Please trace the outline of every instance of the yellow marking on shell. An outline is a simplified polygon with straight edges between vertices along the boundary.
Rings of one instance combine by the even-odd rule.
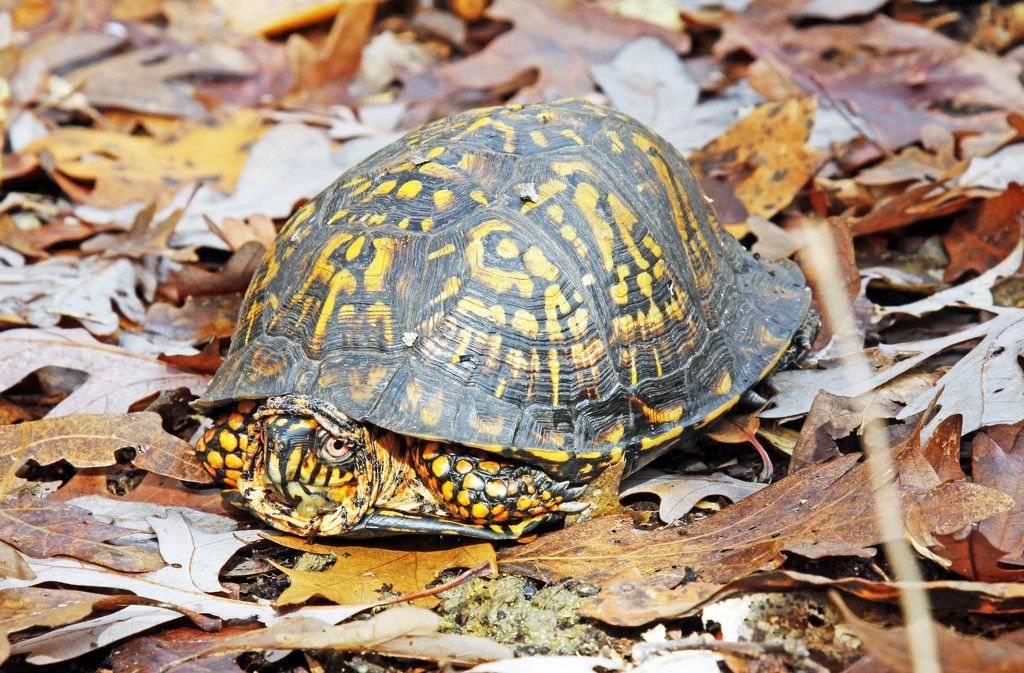
[[[522,258],[525,265],[532,274],[550,281],[554,281],[558,278],[559,272],[557,268],[549,261],[539,247],[535,246],[530,246],[524,253]]]
[[[549,199],[567,189],[568,185],[563,181],[555,178],[551,178],[543,182],[537,186],[537,199],[524,202],[520,209],[523,214],[544,203]],[[517,188],[521,194],[524,185],[518,185]]]
[[[683,432],[684,428],[680,426],[654,437],[641,439],[641,450],[648,450],[652,448],[660,446],[677,437]]]
[[[624,435],[625,429],[623,423],[620,422],[610,431],[603,436],[603,441],[607,443],[618,443]]]
[[[657,424],[664,423],[670,423],[678,421],[681,417],[683,412],[683,406],[678,404],[661,409],[657,409],[649,407],[641,402],[641,410],[646,417],[653,423]]]
[[[442,189],[434,192],[433,196],[435,207],[440,211],[444,211],[453,205],[455,201],[455,196],[453,191],[446,189]]]
[[[347,189],[360,183],[365,181],[367,179],[361,176],[357,176],[349,181],[341,185],[339,189]]]
[[[422,182],[418,180],[408,180],[401,185],[395,195],[396,198],[405,200],[414,198],[422,190]]]
[[[450,276],[445,282],[442,288],[442,291],[431,300],[430,305],[435,305],[453,296],[458,292],[461,285],[461,278],[454,276]]]
[[[613,285],[609,288],[609,294],[611,297],[617,304],[622,305],[626,304],[628,299],[628,285],[623,281],[620,282]]]
[[[545,149],[548,145],[548,140],[541,131],[534,131],[530,132],[530,137],[534,143],[538,146]]]
[[[536,317],[527,311],[518,308],[515,312],[511,323],[512,327],[528,335],[534,335],[539,333],[539,326]]]
[[[375,326],[382,322],[381,333],[387,343],[392,343],[394,338],[393,327],[393,317],[390,305],[383,302],[376,302],[365,309],[367,320],[370,326]]]
[[[639,274],[636,279],[637,284],[641,292],[646,296],[650,298],[652,295],[652,288],[651,290],[652,279],[651,275],[646,271]]]
[[[560,371],[560,361],[557,349],[550,349],[548,352],[548,363],[550,372],[551,394],[551,404],[556,407],[559,403]]]
[[[474,334],[469,328],[464,328],[459,331],[459,340],[457,345],[451,356],[450,360],[453,364],[457,364],[461,362],[463,357],[468,350],[474,338]]]
[[[472,278],[478,280],[499,293],[508,291],[515,287],[523,297],[530,297],[533,293],[534,285],[530,276],[523,272],[499,269],[486,266],[483,238],[493,231],[512,231],[512,226],[497,219],[486,221],[470,231],[470,240],[466,247],[465,258]]]
[[[386,213],[381,213],[368,217],[365,223],[369,226],[374,226],[382,224],[387,220],[388,214]]]
[[[456,248],[454,244],[449,243],[441,248],[430,253],[429,253],[427,257],[428,261],[431,261],[440,257],[448,255],[455,252]]]
[[[494,397],[500,399],[502,396],[507,386],[507,379],[503,377],[499,381],[495,388]]]
[[[394,189],[397,184],[397,180],[390,180],[380,184],[374,189],[372,193],[374,196],[386,194],[390,193]]]
[[[483,205],[489,205],[489,202],[485,194],[482,190],[477,189],[470,192],[470,197],[475,201]]]
[[[435,391],[420,408],[420,417],[423,422],[429,426],[435,426],[439,421],[444,408],[444,397]]]
[[[595,277],[590,273],[586,273],[581,279],[582,284],[586,287],[589,287],[593,285],[595,281]]]
[[[374,184],[370,181],[366,181],[361,184],[357,186],[349,193],[349,197],[353,197],[358,196],[366,191]]]
[[[437,146],[429,150],[426,154],[427,158],[433,159],[445,153],[446,149],[444,146]]]
[[[497,254],[505,259],[509,259],[517,256],[520,254],[520,250],[516,242],[508,238],[502,238],[499,243],[496,249]]]
[[[345,258],[347,261],[351,261],[358,257],[362,250],[366,236],[359,236],[346,251]]]
[[[346,388],[352,400],[358,403],[367,401],[376,392],[376,387],[390,371],[386,366],[378,366],[364,370],[352,368],[346,372],[347,386]],[[387,327],[387,340],[391,342],[390,327]]]
[[[563,176],[568,176],[577,173],[581,173],[590,177],[594,177],[594,173],[591,164],[583,160],[577,159],[576,160],[559,162],[552,162],[550,168],[556,175]]]
[[[398,226],[403,229],[407,229],[410,223],[410,218],[406,217],[399,222]]]
[[[474,428],[480,435],[484,435],[492,437],[497,437],[503,429],[504,423],[500,417],[489,418],[487,417],[479,416],[473,419],[472,424]]]
[[[660,258],[653,266],[652,271],[655,277],[659,280],[663,278],[665,272],[666,266],[666,261],[664,258]]]
[[[581,338],[586,334],[589,324],[589,313],[586,307],[580,305],[576,310],[567,320],[567,325],[571,333],[577,338]]]
[[[570,459],[570,455],[564,451],[544,449],[535,448],[528,451],[531,459],[535,458],[544,461],[559,463],[566,462]]]
[[[732,389],[732,379],[728,370],[723,370],[714,388],[714,393],[721,395],[729,394]]]
[[[545,330],[553,340],[562,340],[562,330],[559,320],[560,315],[567,315],[571,308],[562,291],[560,286],[552,284],[545,289],[544,298],[546,319],[546,325]]]
[[[654,358],[656,369],[656,376],[660,378],[663,374],[663,370],[660,355],[657,347],[652,347],[651,352]]]
[[[577,255],[584,261],[589,258],[587,247],[579,237],[575,228],[570,225],[566,224],[560,227],[559,232],[564,240],[572,244]],[[552,205],[552,208],[557,207]]]
[[[573,202],[580,210],[592,228],[601,256],[602,267],[607,271],[611,271],[614,266],[612,251],[616,236],[610,224],[597,213],[596,208],[599,197],[598,190],[588,183],[579,183],[576,188],[573,198]]]
[[[419,407],[423,392],[422,387],[416,380],[407,380],[405,388],[406,398],[409,402],[412,409],[415,409]]]
[[[485,126],[490,126],[504,135],[504,151],[510,153],[515,152],[515,146],[514,142],[515,134],[515,129],[507,124],[492,117],[481,117],[471,124],[467,129],[455,136],[455,139],[460,140],[470,134]]]
[[[327,325],[334,312],[334,308],[338,295],[343,292],[349,295],[353,294],[357,288],[357,281],[353,274],[346,268],[342,268],[332,277],[328,286],[327,295],[321,307],[317,323],[310,344],[310,353],[319,353],[326,335]]]
[[[570,129],[564,129],[560,131],[562,135],[572,140],[581,146],[584,145],[583,140],[576,134],[574,130]]]
[[[396,248],[396,240],[387,236],[373,240],[373,245],[376,249],[375,254],[364,274],[364,289],[369,292],[379,292],[383,290],[385,277],[392,263]]]
[[[624,151],[625,147],[622,141],[618,135],[616,131],[608,131],[606,134],[611,141],[611,145],[612,151],[616,153],[620,153]]]
[[[421,221],[420,226],[423,231],[429,231],[433,225],[433,220],[430,218],[426,218]]]
[[[546,211],[547,214],[550,219],[557,223],[561,223],[564,218],[564,211],[562,207],[557,205],[549,205]]]
[[[351,212],[349,209],[342,209],[338,211],[330,218],[329,223],[333,223],[339,219],[343,218]]]
[[[423,175],[428,176],[435,177],[445,181],[463,182],[463,176],[459,172],[441,164],[434,162],[429,162],[422,165],[418,168],[418,172]]]
[[[639,250],[632,236],[632,230],[638,219],[614,194],[610,194],[607,199],[613,218],[616,223],[621,238],[637,265],[642,270],[648,269],[650,265]]]

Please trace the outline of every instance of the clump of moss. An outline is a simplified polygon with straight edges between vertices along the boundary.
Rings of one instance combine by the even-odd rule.
[[[442,618],[441,630],[486,637],[511,647],[519,656],[545,654],[558,655],[596,655],[610,640],[605,633],[576,615],[576,610],[590,596],[571,583],[539,589],[531,580],[519,576],[503,575],[494,580],[473,580],[440,594],[443,603],[438,611]]]

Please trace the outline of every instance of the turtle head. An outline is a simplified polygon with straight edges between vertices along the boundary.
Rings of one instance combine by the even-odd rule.
[[[255,421],[250,432],[249,463],[238,481],[238,490],[246,507],[276,528],[301,535],[340,534],[356,526],[374,502],[373,457],[368,449],[371,438],[368,428],[338,411],[328,403],[297,395],[269,398],[254,416]]]

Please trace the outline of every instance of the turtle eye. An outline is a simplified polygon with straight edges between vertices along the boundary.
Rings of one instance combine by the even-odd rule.
[[[321,459],[333,462],[343,461],[352,455],[352,449],[347,443],[324,430],[320,429],[317,433],[317,437],[319,442],[319,451]]]

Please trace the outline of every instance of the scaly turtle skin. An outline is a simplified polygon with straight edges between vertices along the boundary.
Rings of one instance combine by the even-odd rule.
[[[196,447],[208,470],[236,487],[235,500],[274,526],[301,535],[368,534],[399,531],[456,533],[496,539],[516,537],[563,512],[579,510],[581,488],[616,460],[635,470],[729,408],[783,359],[792,346],[805,348],[816,327],[808,289],[794,264],[756,259],[721,228],[685,161],[667,142],[630,117],[581,101],[474,110],[429,124],[370,156],[301,208],[284,227],[250,284],[226,361],[197,405],[218,419]]]

